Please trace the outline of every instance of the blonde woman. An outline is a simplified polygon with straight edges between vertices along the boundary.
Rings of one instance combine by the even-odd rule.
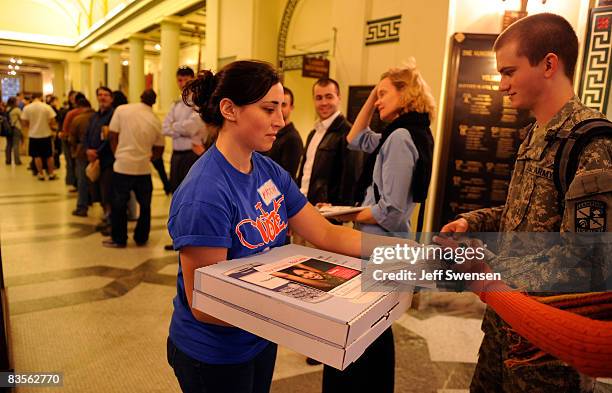
[[[398,68],[393,68],[384,73],[362,108],[347,137],[349,149],[364,151],[371,154],[364,168],[364,175],[369,177],[368,186],[362,206],[369,206],[358,213],[340,217],[344,221],[354,221],[361,231],[376,234],[411,232],[410,218],[416,204],[425,200],[431,176],[433,148],[433,139],[429,125],[435,114],[435,103],[427,85],[414,65]],[[342,372],[325,365],[323,379],[323,392],[356,391],[371,391],[392,393],[394,389],[394,345],[392,331],[391,327],[366,349],[362,357]],[[369,128],[375,109],[379,111],[380,118],[389,125],[379,134]]]
[[[416,203],[425,201],[431,175],[431,168],[433,149],[433,139],[429,125],[435,114],[435,102],[426,83],[414,65],[392,68],[383,74],[379,82],[367,99],[347,137],[350,149],[361,150],[371,154],[368,163],[364,169],[364,175],[370,176],[371,181],[362,204],[369,207],[352,217],[364,232],[383,234],[390,232],[411,232],[410,218]],[[380,118],[389,125],[380,133],[373,132],[369,127],[375,109],[379,110]]]

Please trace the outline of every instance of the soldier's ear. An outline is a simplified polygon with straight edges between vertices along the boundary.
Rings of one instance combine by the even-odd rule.
[[[557,55],[553,53],[548,53],[544,58],[542,61],[544,69],[544,73],[545,77],[549,78],[553,76],[558,71],[559,67],[559,59]]]

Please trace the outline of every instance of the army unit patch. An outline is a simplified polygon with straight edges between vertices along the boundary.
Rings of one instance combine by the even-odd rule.
[[[606,232],[606,203],[598,200],[588,200],[576,203],[575,216],[575,232]]]

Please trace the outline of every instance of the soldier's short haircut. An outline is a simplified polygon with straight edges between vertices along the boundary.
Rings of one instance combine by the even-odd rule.
[[[549,13],[541,13],[526,17],[514,23],[502,32],[495,42],[494,47],[495,51],[512,42],[517,42],[517,56],[526,56],[532,66],[538,65],[550,52],[556,54],[563,64],[564,74],[573,81],[578,52],[578,40],[575,31],[569,22],[561,16]]]
[[[331,78],[325,77],[318,79],[314,84],[312,89],[314,94],[314,87],[317,86],[325,87],[329,85],[329,84],[333,84],[334,85],[336,89],[336,93],[338,96],[340,95],[339,86],[338,82],[335,80]]]

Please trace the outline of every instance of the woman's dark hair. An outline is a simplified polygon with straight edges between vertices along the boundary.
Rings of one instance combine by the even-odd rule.
[[[182,92],[182,98],[186,105],[195,106],[204,122],[220,128],[225,122],[220,110],[220,103],[223,98],[228,98],[238,106],[245,106],[256,102],[265,96],[272,86],[280,82],[279,74],[269,63],[258,61],[236,61],[227,65],[215,74],[208,70],[199,72],[198,77],[189,83]]]
[[[113,101],[112,105],[114,109],[115,108],[121,105],[127,104],[128,100],[124,93],[119,90],[112,92]]]
[[[17,106],[17,98],[13,96],[12,96],[8,98],[6,105],[9,107],[13,107]]]
[[[84,108],[88,108],[92,106],[91,105],[90,103],[87,99],[83,93],[77,92],[74,99],[76,107]]]

